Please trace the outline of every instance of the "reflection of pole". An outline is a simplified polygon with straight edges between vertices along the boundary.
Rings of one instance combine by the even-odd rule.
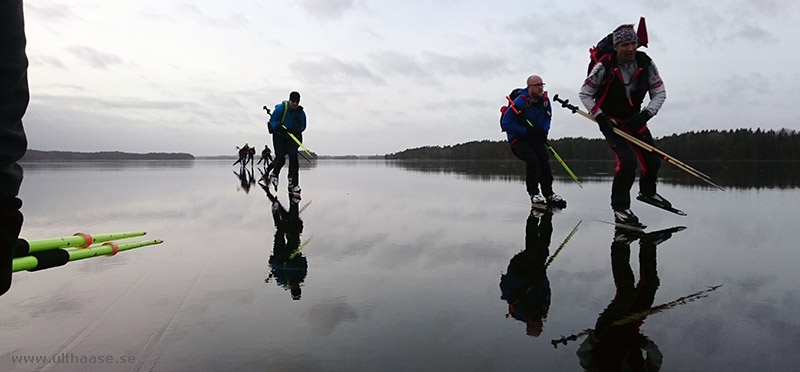
[[[15,272],[23,270],[36,271],[53,267],[61,266],[69,262],[104,255],[112,256],[118,252],[144,246],[163,243],[161,239],[124,243],[105,242],[101,245],[92,246],[84,248],[68,249],[54,249],[35,253],[32,255],[22,257],[14,258],[12,265],[12,271]]]
[[[709,286],[708,288],[657,306],[652,307],[647,310],[635,313],[632,313],[612,323],[612,326],[619,326],[631,323],[643,319],[652,314],[658,313],[696,300],[701,298],[708,297],[708,293],[715,291],[723,285]],[[594,333],[594,329],[588,328],[575,334],[568,336],[563,336],[559,339],[551,340],[551,344],[557,348],[558,344],[566,345],[570,341],[574,341],[581,337]]]
[[[62,248],[75,247],[87,247],[94,243],[96,243],[145,235],[145,231],[136,231],[132,232],[126,232],[95,234],[91,234],[80,232],[71,236],[30,240],[19,239],[16,251],[16,256],[19,257],[27,255],[30,253]],[[26,244],[28,249],[23,249]]]
[[[580,220],[573,229],[567,236],[565,239],[558,248],[553,254],[547,261],[545,264],[545,269],[549,266],[556,257],[575,233],[576,233],[580,224],[581,224],[582,220]]]

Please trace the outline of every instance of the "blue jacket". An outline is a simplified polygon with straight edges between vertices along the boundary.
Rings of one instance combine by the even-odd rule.
[[[551,121],[552,113],[550,101],[546,92],[539,101],[535,103],[528,99],[527,93],[524,88],[519,88],[523,91],[514,99],[514,105],[518,110],[523,112],[522,118],[509,107],[502,116],[501,121],[501,129],[507,133],[507,138],[509,142],[515,139],[525,136],[530,126],[525,120],[525,117],[533,126],[532,130],[546,134],[549,132]]]
[[[306,128],[306,115],[301,105],[296,109],[290,109],[288,101],[285,101],[276,105],[271,116],[269,123],[273,133],[280,135],[285,136],[285,132],[280,125],[283,124],[291,133],[302,133]],[[284,116],[284,110],[288,110]],[[283,123],[280,122],[283,118]]]

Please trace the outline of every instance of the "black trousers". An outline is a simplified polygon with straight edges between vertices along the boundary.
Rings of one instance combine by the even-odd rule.
[[[553,180],[551,169],[549,163],[549,158],[547,150],[543,142],[524,138],[519,138],[511,144],[512,153],[517,157],[525,162],[526,166],[526,188],[529,195],[535,195],[539,193],[539,187],[541,184],[541,191],[544,196],[548,196],[553,194],[552,184]]]
[[[655,194],[657,177],[660,166],[660,158],[652,152],[646,151],[626,140],[613,132],[605,132],[605,137],[614,153],[616,160],[615,174],[612,185],[611,198],[611,204],[613,211],[629,209],[631,202],[630,191],[634,182],[637,163],[640,167],[639,189],[642,194],[649,195]],[[653,138],[648,128],[641,134],[632,135],[650,145],[654,144]]]
[[[17,162],[25,153],[27,142],[22,123],[22,118],[27,108],[29,97],[27,74],[28,61],[25,52],[26,39],[24,32],[23,9],[21,0],[0,1],[0,295],[9,290],[11,283],[11,269],[15,246],[21,229],[23,219],[20,209],[22,202],[17,198],[23,175],[22,169]]]
[[[273,169],[272,173],[276,176],[278,176],[286,161],[286,154],[289,158],[289,167],[288,174],[289,186],[299,185],[299,181],[298,172],[299,168],[298,157],[298,149],[299,145],[291,138],[285,135],[275,133],[273,136],[273,144],[275,151],[275,158],[273,164]],[[302,135],[295,134],[298,140],[302,142]]]

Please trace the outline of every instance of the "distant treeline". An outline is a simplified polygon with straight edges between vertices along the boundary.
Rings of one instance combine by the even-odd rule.
[[[188,153],[129,153],[116,151],[94,152],[47,151],[32,150],[28,149],[20,162],[41,162],[45,161],[50,162],[89,161],[104,160],[195,160],[194,156]]]
[[[761,129],[737,129],[735,130],[706,130],[673,135],[655,139],[656,147],[674,157],[685,161],[706,160],[800,160],[800,133],[787,129],[762,131]],[[432,146],[410,149],[386,155],[386,159],[430,159],[467,160],[471,159],[494,160],[516,159],[510,150],[506,141],[490,141],[486,140],[448,146]],[[563,159],[584,160],[613,159],[612,152],[604,139],[570,138],[548,140]]]

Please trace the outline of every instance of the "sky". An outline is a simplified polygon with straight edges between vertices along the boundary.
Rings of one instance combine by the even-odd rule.
[[[454,145],[471,141],[506,139],[499,126],[499,109],[512,89],[524,86],[528,75],[541,75],[551,98],[556,94],[579,105],[577,93],[586,74],[589,48],[622,23],[636,24],[644,15],[649,33],[649,47],[641,49],[653,58],[665,84],[668,99],[648,125],[655,137],[700,130],[750,128],[799,130],[796,105],[800,100],[800,2],[788,0],[646,1],[614,1],[602,6],[596,1],[448,1],[296,0],[292,1],[56,0],[24,1],[31,100],[23,121],[30,149],[68,151],[187,152],[197,156],[235,155],[237,146],[273,147],[262,106],[273,107],[298,90],[309,122],[302,143],[319,155],[383,155],[417,147]],[[549,138],[577,137],[600,138],[595,123],[555,106]]]

